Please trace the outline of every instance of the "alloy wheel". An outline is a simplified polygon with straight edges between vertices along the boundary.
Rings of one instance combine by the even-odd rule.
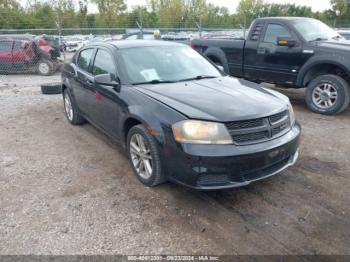
[[[68,94],[65,94],[64,99],[65,112],[66,112],[67,117],[71,122],[73,119],[73,110],[70,98]]]
[[[153,165],[151,151],[148,145],[142,135],[136,133],[136,134],[132,135],[130,142],[129,149],[132,162],[133,165],[138,175],[142,178],[146,180],[150,178],[152,176],[153,170]]]
[[[319,108],[326,109],[330,108],[336,104],[338,97],[338,92],[336,88],[331,84],[327,83],[322,83],[317,86],[313,91],[312,96],[313,103],[319,107]]]

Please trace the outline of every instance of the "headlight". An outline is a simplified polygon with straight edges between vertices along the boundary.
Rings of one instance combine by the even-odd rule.
[[[224,124],[212,122],[199,121],[195,120],[185,120],[187,121],[178,122],[172,126],[173,133],[176,141],[182,143],[208,144],[233,144],[233,141]]]
[[[293,127],[295,123],[295,116],[293,108],[291,104],[289,102],[288,108],[290,121],[291,127]]]

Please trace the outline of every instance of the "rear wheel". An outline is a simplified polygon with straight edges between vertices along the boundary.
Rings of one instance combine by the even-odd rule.
[[[311,82],[306,89],[305,98],[307,106],[314,112],[326,115],[332,115],[343,112],[348,106],[350,101],[350,91],[349,84],[342,77],[335,75],[323,75],[318,77]]]
[[[128,134],[127,143],[127,149],[129,157],[130,163],[136,176],[145,186],[153,187],[162,183],[165,181],[164,175],[162,173],[162,169],[161,165],[160,154],[154,137],[150,135],[146,128],[142,125],[138,125],[133,127],[132,127]]]
[[[53,74],[54,70],[54,66],[52,62],[48,60],[40,60],[38,63],[37,68],[37,72],[41,75],[45,76],[49,76],[49,75]]]
[[[80,125],[84,123],[85,121],[85,119],[80,115],[77,107],[74,100],[73,100],[68,88],[66,88],[63,93],[63,98],[65,114],[68,121],[73,125]]]

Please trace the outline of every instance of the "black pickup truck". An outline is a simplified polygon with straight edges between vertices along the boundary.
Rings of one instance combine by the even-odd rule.
[[[350,41],[346,40],[335,31],[320,21],[308,18],[281,17],[273,18],[258,18],[252,24],[245,38],[239,39],[198,39],[192,41],[191,46],[218,65],[222,66],[225,72],[233,76],[250,80],[258,83],[263,82],[272,83],[287,87],[302,88],[306,87],[305,98],[307,105],[312,111],[323,114],[332,115],[341,112],[346,109],[350,101]]]

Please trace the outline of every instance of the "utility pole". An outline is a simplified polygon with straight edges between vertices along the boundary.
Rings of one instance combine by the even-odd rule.
[[[197,21],[196,23],[199,33],[199,38],[202,38],[202,20],[200,16],[199,23]]]
[[[139,10],[139,18],[141,20],[137,22],[137,25],[140,31],[141,39],[143,39],[143,14],[142,7],[140,7]]]

